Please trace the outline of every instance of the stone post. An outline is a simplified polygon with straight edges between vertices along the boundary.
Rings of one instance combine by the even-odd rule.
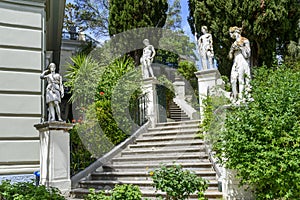
[[[185,100],[185,82],[179,78],[175,78],[175,82],[173,82],[175,92],[176,98],[178,98],[184,100]]]
[[[40,141],[40,184],[44,185],[47,187],[55,187],[59,189],[63,194],[67,194],[71,190],[70,169],[70,143],[69,130],[73,128],[73,125],[68,123],[55,121],[53,122],[46,122],[33,125],[39,131]]]
[[[207,97],[209,89],[217,85],[217,81],[220,77],[221,76],[218,70],[219,69],[209,69],[207,70],[199,71],[195,72],[195,74],[198,79],[199,98],[200,112],[200,116],[202,120],[203,118],[204,111],[203,108],[203,100]]]
[[[233,200],[238,199],[249,200],[253,200],[255,199],[253,190],[252,189],[247,187],[248,186],[240,186],[239,181],[240,183],[240,180],[236,178],[236,171],[228,169],[224,169],[224,178],[222,182],[223,196],[226,200]]]
[[[142,89],[144,94],[146,94],[146,115],[150,121],[151,123],[151,127],[155,127],[157,122],[157,98],[156,85],[158,82],[156,78],[152,77],[151,77],[143,80],[143,84]]]

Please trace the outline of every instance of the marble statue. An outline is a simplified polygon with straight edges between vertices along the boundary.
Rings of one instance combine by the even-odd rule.
[[[201,32],[203,33],[198,40],[198,45],[199,53],[201,58],[202,68],[204,70],[213,68],[213,56],[214,58],[213,44],[212,35],[209,33],[208,32],[207,26],[202,26],[201,28]],[[195,35],[197,39],[197,31],[195,34]],[[209,65],[209,66],[207,65],[208,63]]]
[[[63,98],[64,94],[64,90],[62,82],[62,77],[57,73],[55,73],[56,66],[54,63],[50,63],[48,67],[40,76],[41,79],[46,79],[48,84],[46,88],[46,102],[48,105],[48,111],[49,113],[48,117],[48,121],[56,121],[55,114],[55,112],[58,118],[58,121],[63,121],[61,117],[60,106],[59,108],[59,103],[61,103],[61,98]]]
[[[247,99],[245,98],[251,98],[249,97],[250,87],[250,58],[251,52],[250,43],[248,39],[244,37],[241,36],[241,33],[242,29],[238,27],[234,26],[235,27],[230,27],[229,31],[230,35],[231,38],[235,39],[234,43],[231,46],[229,54],[229,59],[233,59],[233,63],[232,67],[230,80],[232,87],[232,102],[234,103],[238,103]]]
[[[154,47],[150,44],[148,39],[144,39],[143,42],[143,43],[145,46],[143,50],[143,54],[140,60],[140,61],[142,65],[142,73],[144,80],[145,78],[154,77],[154,75],[153,70],[151,65],[153,61],[153,59],[156,53]]]

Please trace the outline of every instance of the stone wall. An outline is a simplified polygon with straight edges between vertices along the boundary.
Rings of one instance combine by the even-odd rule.
[[[12,178],[21,181],[23,176],[27,181],[28,175],[32,175],[34,171],[39,169],[39,135],[32,125],[40,122],[42,117],[43,103],[40,76],[41,70],[44,66],[45,38],[45,0],[4,0],[0,2],[0,95],[0,178],[6,178],[13,174]]]

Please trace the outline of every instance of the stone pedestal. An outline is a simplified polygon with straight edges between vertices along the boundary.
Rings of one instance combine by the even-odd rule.
[[[155,127],[155,126],[157,122],[157,98],[156,85],[158,82],[156,78],[152,77],[149,78],[145,79],[144,78],[142,89],[144,94],[146,94],[146,115],[150,121],[151,123],[151,127]]]
[[[255,199],[253,191],[245,186],[240,186],[239,183],[239,179],[236,178],[236,173],[234,170],[224,169],[224,178],[222,181],[223,197],[227,200],[234,200],[238,199],[245,200],[253,200]]]
[[[219,69],[209,69],[207,70],[199,71],[195,72],[195,74],[198,79],[199,98],[200,110],[200,115],[202,119],[203,117],[203,100],[207,97],[209,90],[210,89],[215,86],[217,85],[217,80],[220,79],[221,76],[218,70]]]
[[[175,92],[176,98],[178,98],[184,100],[185,98],[185,83],[184,81],[177,78],[176,77],[175,82],[173,82]]]
[[[73,128],[73,125],[68,123],[62,122],[46,122],[44,123],[37,124],[33,126],[39,131],[40,141],[40,184],[44,185],[47,187],[56,187],[64,194],[68,193],[71,189],[70,170],[70,143],[69,130]]]

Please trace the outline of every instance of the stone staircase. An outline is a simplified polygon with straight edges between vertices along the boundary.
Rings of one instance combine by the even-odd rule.
[[[144,133],[136,139],[135,143],[129,145],[120,153],[103,166],[94,171],[88,180],[81,181],[78,188],[73,189],[72,193],[79,197],[88,193],[88,188],[94,188],[104,190],[110,190],[117,184],[132,184],[140,186],[144,198],[155,199],[156,194],[165,194],[161,192],[155,193],[155,190],[152,185],[153,183],[151,177],[148,175],[150,171],[160,167],[160,164],[173,165],[173,163],[182,165],[184,169],[188,169],[193,171],[198,175],[208,180],[209,180],[209,187],[205,194],[206,197],[210,200],[222,198],[222,193],[218,191],[218,184],[216,178],[216,173],[213,169],[212,165],[206,153],[203,140],[195,138],[196,133],[198,130],[199,121],[193,120],[177,122],[172,122],[157,124],[157,128],[149,128],[148,132]],[[189,199],[197,199],[197,195],[195,194]]]
[[[182,110],[181,109],[173,100],[169,106],[170,118],[174,120],[175,121],[183,121],[190,120],[190,119],[186,113]]]

